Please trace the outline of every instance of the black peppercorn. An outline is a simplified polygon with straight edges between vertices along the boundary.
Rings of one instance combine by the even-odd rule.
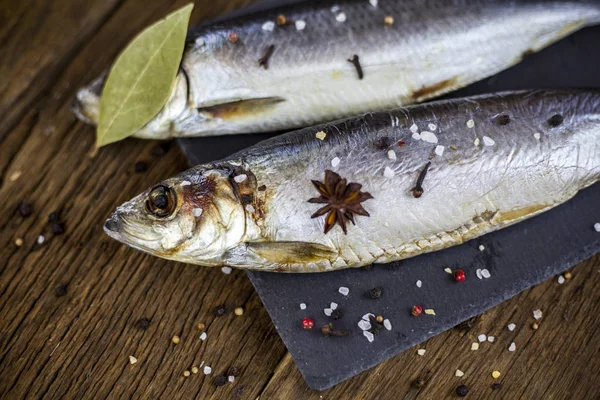
[[[383,292],[382,288],[381,287],[377,287],[372,289],[368,292],[368,296],[372,299],[379,299],[381,296]]]
[[[491,389],[494,390],[499,390],[501,388],[501,384],[499,383],[494,383],[491,385]]]
[[[65,230],[64,228],[64,224],[59,222],[52,222],[50,225],[52,233],[55,235],[60,235],[64,234]]]
[[[155,157],[161,157],[163,156],[169,151],[170,147],[170,142],[165,142],[155,146],[152,150],[152,155]]]
[[[422,388],[426,385],[426,381],[422,378],[416,378],[411,384],[411,386],[417,389],[421,389]]]
[[[227,313],[227,310],[225,306],[223,305],[219,305],[214,309],[213,314],[218,317],[223,316]]]
[[[456,394],[460,397],[465,397],[468,393],[469,390],[467,386],[465,385],[461,385],[456,388]]]
[[[65,284],[60,284],[62,285],[57,286],[55,290],[55,296],[58,297],[62,297],[66,295],[67,293],[67,285]]]
[[[332,311],[331,316],[334,320],[339,320],[343,315],[341,311],[342,310],[337,309]]]
[[[59,222],[59,217],[57,213],[55,212],[53,212],[48,215],[48,222],[51,223],[55,222]]]
[[[135,162],[134,169],[136,173],[141,173],[147,171],[148,167],[148,166],[145,162],[141,161]]]
[[[26,202],[22,202],[19,207],[19,213],[21,217],[25,218],[31,215],[33,211],[32,205],[31,204]]]
[[[229,368],[228,373],[229,376],[233,376],[235,377],[239,376],[240,372],[240,369],[237,367],[233,366]]]
[[[217,387],[219,387],[225,385],[227,381],[227,379],[225,376],[221,375],[217,375],[216,377],[215,375],[214,382]]]
[[[145,318],[140,318],[136,323],[137,328],[143,330],[144,330],[148,329],[150,321],[149,319]]]

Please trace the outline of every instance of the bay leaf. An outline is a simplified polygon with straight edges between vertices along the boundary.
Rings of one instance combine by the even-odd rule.
[[[159,113],[168,100],[174,85],[183,54],[190,16],[194,5],[190,3],[147,28],[133,40],[119,56],[111,69],[104,87],[100,102],[99,120],[96,137],[96,146],[100,147],[123,139],[135,133]]]

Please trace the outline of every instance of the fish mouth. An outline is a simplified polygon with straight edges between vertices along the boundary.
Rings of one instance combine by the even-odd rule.
[[[157,254],[159,249],[150,245],[161,241],[160,237],[143,237],[138,233],[136,234],[136,229],[128,229],[128,225],[127,221],[117,214],[113,214],[110,218],[105,221],[104,230],[107,235],[116,240],[127,245],[142,251],[153,254]]]

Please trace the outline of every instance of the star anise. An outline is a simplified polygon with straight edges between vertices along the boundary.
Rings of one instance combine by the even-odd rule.
[[[361,192],[362,185],[357,183],[347,183],[347,179],[342,179],[340,175],[330,170],[326,170],[324,182],[313,180],[311,181],[321,196],[309,199],[308,203],[327,204],[312,214],[311,218],[316,218],[327,214],[325,218],[324,233],[328,233],[335,225],[336,223],[340,225],[344,233],[347,234],[347,220],[355,225],[354,215],[369,216],[371,215],[362,207],[361,203],[366,200],[374,198],[371,194],[366,192]]]

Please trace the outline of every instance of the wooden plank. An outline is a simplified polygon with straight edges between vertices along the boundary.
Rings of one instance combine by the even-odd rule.
[[[137,0],[82,2],[71,0],[35,1],[3,4],[0,31],[0,144],[0,197],[4,211],[0,216],[0,398],[169,398],[236,399],[343,398],[446,398],[461,381],[472,387],[473,398],[594,398],[600,395],[595,379],[599,365],[597,329],[599,255],[574,269],[574,279],[559,287],[554,279],[532,289],[479,317],[467,334],[452,330],[425,343],[426,355],[420,358],[411,350],[322,394],[307,389],[249,282],[241,271],[226,275],[217,270],[184,265],[150,257],[109,239],[102,231],[103,220],[114,207],[145,188],[187,167],[177,148],[158,158],[151,154],[156,143],[131,139],[103,149],[93,158],[88,156],[93,146],[93,129],[75,121],[68,109],[76,88],[86,83],[107,68],[120,49],[142,28],[186,2],[181,0],[170,4]],[[196,1],[193,21],[212,16],[250,1]],[[47,214],[60,209],[67,233],[54,237],[48,229]],[[234,383],[216,388],[213,376],[225,373],[233,365],[242,371]],[[478,333],[493,333],[498,339],[474,353],[467,349]],[[244,315],[213,316],[213,308],[220,304],[245,307]],[[213,374],[184,377],[182,372],[203,361],[213,367]],[[503,389],[492,393],[490,372],[497,367],[502,373]],[[537,332],[530,329],[533,308],[544,309],[544,317]],[[22,200],[33,203],[34,214],[23,219],[16,210]],[[136,175],[132,166],[141,159],[149,164],[148,172]],[[419,377],[427,378],[425,388],[415,389],[409,384]],[[203,343],[196,325],[206,323],[208,338]],[[136,325],[141,317],[151,320],[146,331]],[[512,334],[504,327],[510,320],[519,326]],[[511,354],[505,349],[514,339],[518,350]],[[467,373],[463,379],[453,377],[456,367]],[[177,346],[170,341],[175,334],[182,338]],[[47,239],[42,245],[35,244],[40,234]],[[129,364],[129,355],[139,358],[135,365]],[[16,247],[15,239],[22,238],[25,245]]]

